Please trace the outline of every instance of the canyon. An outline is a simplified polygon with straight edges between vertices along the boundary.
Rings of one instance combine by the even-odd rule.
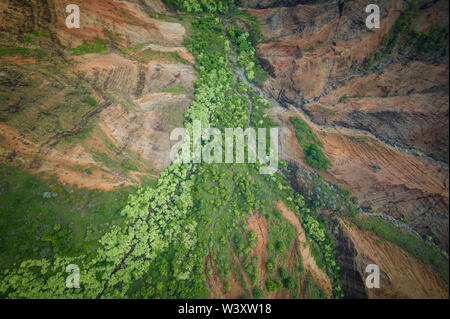
[[[418,51],[406,34],[399,38],[398,49],[368,68],[366,58],[382,50],[385,37],[395,25],[408,1],[378,1],[381,10],[380,29],[367,29],[365,25],[365,1],[241,0],[238,10],[245,10],[259,21],[264,41],[255,46],[257,59],[269,76],[262,87],[251,84],[241,68],[233,68],[236,79],[246,84],[260,97],[270,102],[271,107],[265,111],[280,129],[281,158],[295,173],[304,170],[321,176],[324,182],[340,186],[357,198],[362,221],[375,212],[385,220],[393,219],[402,226],[399,231],[403,235],[407,233],[431,249],[438,250],[448,263],[449,194],[448,155],[449,100],[448,1],[422,1],[410,22],[410,29],[419,33],[428,32],[437,26],[447,28],[447,40],[445,49],[425,54]],[[189,18],[159,0],[128,1],[88,0],[81,3],[82,20],[80,29],[65,29],[65,0],[21,1],[7,0],[0,4],[0,46],[10,47],[13,42],[28,50],[0,56],[0,162],[17,167],[46,179],[55,178],[58,183],[86,189],[108,191],[155,182],[170,164],[169,154],[174,142],[169,139],[171,130],[184,125],[184,114],[193,100],[199,74],[196,60],[184,42],[191,32]],[[433,267],[399,244],[389,240],[372,230],[363,229],[352,218],[336,217],[326,209],[321,209],[319,215],[331,220],[327,227],[334,240],[344,295],[348,298],[448,298],[448,281]],[[295,237],[287,268],[294,275],[294,260],[302,260],[304,267],[329,299],[333,296],[333,283],[326,272],[317,265],[303,226],[293,211],[282,202],[275,202],[281,218],[295,229]],[[303,119],[317,136],[331,167],[325,171],[310,166],[296,137],[296,129],[291,120],[296,117]],[[266,216],[254,210],[247,220],[248,229],[258,235],[252,252],[259,256],[259,285],[270,275],[266,274],[268,232]],[[240,282],[233,273],[227,290],[215,270],[205,276],[210,298],[237,298],[246,294],[243,283],[251,287],[251,280],[246,273]],[[382,289],[368,289],[365,285],[365,264],[376,263],[381,269]],[[296,296],[282,290],[266,294],[267,298],[306,298],[305,291],[300,289]],[[305,181],[293,173],[290,177],[294,189],[301,190]],[[204,263],[204,269],[215,269],[216,262],[209,254]],[[238,26],[251,30],[248,20],[237,18]],[[86,43],[97,45],[101,49],[85,49]],[[237,257],[236,264],[244,267]],[[77,55],[77,49],[86,51]]]

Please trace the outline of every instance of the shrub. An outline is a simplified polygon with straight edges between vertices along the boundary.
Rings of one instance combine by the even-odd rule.
[[[281,278],[282,279],[286,279],[290,277],[288,276],[290,276],[288,272],[285,268],[280,266],[279,268],[278,266],[278,273]]]
[[[237,50],[237,59],[238,65],[245,68],[245,73],[249,81],[254,82],[257,86],[262,87],[264,83],[268,76],[267,72],[261,68],[260,64],[256,56],[255,50],[252,43],[250,35],[248,32],[242,29],[234,27],[227,28],[228,35],[232,42],[235,46]]]
[[[305,286],[306,297],[310,299],[321,299],[326,298],[326,294],[325,293],[321,288],[322,287],[317,286],[312,277],[309,273],[307,277],[306,277],[304,286]]]
[[[299,143],[303,150],[307,164],[315,168],[323,170],[327,170],[331,162],[326,158],[321,148],[322,144],[318,138],[305,121],[299,117],[293,117],[290,121],[294,124],[296,131],[296,136]]]
[[[204,12],[211,13],[226,13],[230,7],[235,5],[237,1],[231,0],[233,1],[221,0],[164,0],[169,6],[191,13],[200,13]]]
[[[448,46],[449,36],[449,31],[448,27],[434,27],[429,31],[421,33],[415,31],[411,32],[413,33],[411,42],[415,47],[419,53],[424,55],[426,54],[435,53],[439,52],[443,50]]]
[[[264,291],[258,287],[255,287],[253,290],[253,297],[257,299],[260,299],[264,297]]]
[[[308,164],[313,167],[316,168],[323,170],[327,170],[330,164],[330,162],[326,157],[320,147],[316,144],[309,144],[304,151],[307,164]]]
[[[281,219],[282,215],[280,211],[278,209],[274,209],[273,212],[273,214],[276,218]]]
[[[261,28],[261,24],[258,18],[249,14],[247,11],[237,11],[237,10],[233,12],[233,17],[241,19],[248,25],[251,39],[254,46],[258,45],[260,43],[264,42],[264,37]]]
[[[75,55],[81,55],[89,53],[98,53],[100,54],[105,52],[106,50],[106,46],[107,42],[108,41],[97,38],[95,42],[93,43],[85,43],[74,48],[72,48],[72,54]]]
[[[88,97],[87,96],[86,101],[91,107],[93,107],[97,106],[97,102],[94,98],[90,97]]]
[[[275,247],[276,251],[280,253],[280,252],[284,251],[284,244],[281,240],[277,240],[275,244]]]
[[[266,268],[269,273],[270,273],[274,270],[276,262],[273,258],[272,258],[268,259],[268,260],[266,264]]]
[[[279,280],[268,278],[265,283],[267,290],[270,292],[276,291],[281,289],[282,288],[282,284],[280,280]]]
[[[297,283],[292,277],[288,277],[284,279],[283,280],[283,285],[286,289],[291,290],[295,290],[297,287]]]

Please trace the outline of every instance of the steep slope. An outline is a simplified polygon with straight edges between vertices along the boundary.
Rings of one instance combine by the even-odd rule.
[[[1,148],[0,205],[8,214],[1,215],[0,253],[9,258],[0,264],[0,298],[340,298],[448,298],[448,236],[448,132],[448,92],[448,28],[432,29],[428,19],[445,25],[449,7],[442,1],[425,1],[417,8],[404,1],[382,1],[382,28],[371,32],[364,27],[364,1],[241,1],[249,10],[234,7],[234,1],[197,0],[168,0],[167,6],[181,11],[168,11],[162,1],[87,1],[80,5],[83,15],[81,30],[64,28],[64,2],[56,1],[8,1],[1,5],[0,54],[0,144]],[[203,127],[234,128],[280,127],[281,159],[274,175],[260,174],[261,159],[257,164],[199,163],[169,163],[170,130],[182,125],[192,133],[194,120],[201,120]],[[382,290],[365,288],[366,264],[377,263],[382,272]],[[80,265],[82,282],[80,289],[65,289],[66,264]],[[130,194],[123,186],[146,184]],[[447,30],[447,42],[435,38]],[[93,189],[116,190],[107,194]]]
[[[388,241],[384,240],[372,233],[365,232],[360,230],[351,223],[340,220],[338,227],[342,241],[347,243],[345,249],[343,246],[341,250],[349,250],[354,252],[354,256],[351,264],[342,263],[351,269],[345,268],[344,273],[350,272],[350,274],[359,273],[363,278],[366,276],[365,267],[370,264],[377,264],[380,268],[381,272],[379,289],[370,289],[364,287],[367,297],[372,299],[381,298],[403,299],[404,298],[448,298],[448,289],[442,281],[436,274],[429,265],[419,261],[406,251]],[[347,291],[353,291],[353,294],[346,296],[349,297],[358,298],[356,287],[347,287]],[[350,285],[353,283],[350,279],[343,281]]]
[[[34,172],[57,176],[59,181],[84,187],[108,190],[157,178],[159,172],[169,165],[170,140],[169,133],[173,128],[182,126],[183,115],[193,97],[194,59],[182,45],[186,30],[182,24],[153,19],[148,13],[166,13],[163,3],[149,0],[142,6],[136,2],[112,1],[82,1],[81,8],[81,29],[68,29],[65,25],[65,1],[30,1],[25,4],[13,1],[5,1],[1,13],[2,49],[0,70],[2,107],[0,111],[2,138],[2,162],[21,164]]]

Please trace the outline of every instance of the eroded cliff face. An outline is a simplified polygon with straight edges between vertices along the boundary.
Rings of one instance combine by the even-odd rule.
[[[331,2],[250,10],[261,22],[266,42],[260,45],[258,52],[263,63],[272,76],[265,86],[266,92],[295,113],[298,109],[318,132],[327,156],[332,162],[329,178],[348,188],[360,198],[364,207],[375,209],[405,220],[419,232],[432,236],[448,251],[448,167],[448,51],[427,55],[418,54],[401,37],[398,50],[381,61],[378,67],[371,69],[364,66],[364,60],[382,47],[383,38],[399,17],[405,3],[401,1],[385,1],[379,3],[381,12],[380,29],[368,29],[365,25],[365,1],[352,1],[343,3]],[[444,1],[424,2],[412,22],[411,28],[420,31],[429,30],[433,26],[448,26],[448,3]],[[375,173],[371,167],[375,164],[382,168]],[[283,124],[289,127],[288,115]]]
[[[436,244],[448,252],[448,217],[449,195],[448,162],[448,73],[448,40],[443,49],[426,53],[416,51],[409,34],[400,34],[397,48],[373,65],[367,66],[367,58],[383,50],[385,37],[405,10],[406,1],[379,1],[381,11],[380,28],[370,30],[365,25],[365,1],[265,1],[261,2],[243,1],[251,13],[259,19],[265,39],[257,49],[262,66],[271,74],[263,89],[266,94],[278,101],[281,107],[271,109],[269,113],[283,129],[280,136],[284,158],[292,165],[320,173],[326,180],[350,190],[358,199],[363,210],[380,212],[402,221],[425,237],[430,236]],[[417,287],[406,287],[403,281],[417,282],[417,278],[399,278],[390,264],[409,263],[393,253],[399,246],[372,247],[357,244],[364,241],[354,232],[344,231],[342,223],[340,235],[336,237],[341,254],[338,258],[346,296],[359,298],[372,297],[429,297],[446,295],[440,279],[430,280],[436,287],[427,287],[428,283],[420,281]],[[331,168],[326,172],[315,170],[307,165],[303,152],[295,136],[295,129],[289,119],[295,116],[300,117],[308,123],[323,144],[324,153],[331,162]],[[432,31],[439,27],[448,27],[448,1],[422,1],[409,21],[410,29],[419,32]],[[363,265],[373,259],[374,249],[384,250],[382,270],[389,289],[368,291],[363,283],[365,276]],[[373,240],[377,241],[376,235],[370,232],[365,235]],[[419,274],[423,265],[414,264]],[[427,274],[434,276],[429,268]]]
[[[399,247],[372,234],[360,230],[352,224],[340,219],[336,226],[336,231],[339,242],[338,248],[341,252],[338,261],[341,266],[341,275],[343,279],[343,287],[347,298],[368,298],[372,299],[383,298],[401,299],[406,298],[448,298],[448,290],[442,280],[433,270],[430,266],[416,259],[409,253]],[[380,268],[380,288],[367,288],[365,281],[367,276],[366,265],[375,264]]]
[[[22,165],[33,172],[57,176],[59,181],[82,187],[110,189],[157,178],[159,172],[169,165],[170,143],[169,133],[174,127],[182,127],[183,115],[193,97],[194,59],[182,44],[187,29],[181,24],[151,18],[151,14],[164,13],[166,9],[162,1],[84,1],[80,2],[81,20],[80,29],[70,29],[65,26],[67,1],[2,1],[0,13],[1,44],[8,48],[13,43],[22,50],[5,54],[0,57],[0,89],[2,101],[0,112],[1,151],[3,162]]]
[[[150,18],[154,14],[167,13],[164,4],[158,0],[129,1],[91,0],[81,2],[82,21],[80,29],[66,29],[65,22],[67,0],[21,1],[5,0],[0,3],[0,47],[11,48],[0,56],[0,161],[22,167],[45,177],[55,174],[60,182],[87,188],[111,189],[155,179],[169,163],[170,130],[182,126],[183,114],[193,98],[195,60],[183,45],[188,27],[182,23]],[[370,30],[364,25],[366,1],[321,1],[243,0],[241,5],[261,21],[265,42],[259,45],[257,52],[262,65],[271,75],[262,90],[281,104],[267,111],[283,129],[281,133],[282,155],[290,164],[313,171],[307,164],[290,119],[299,116],[308,123],[323,144],[324,153],[331,162],[331,168],[322,174],[324,179],[350,190],[359,200],[363,209],[377,211],[403,221],[423,236],[430,236],[437,245],[448,252],[448,217],[449,195],[448,162],[448,47],[442,52],[425,55],[416,52],[404,37],[400,39],[398,50],[386,57],[374,68],[366,67],[364,61],[382,47],[384,38],[401,14],[406,1],[379,1],[381,12],[381,29]],[[333,232],[339,252],[338,258],[345,295],[350,298],[449,298],[446,286],[432,269],[395,244],[385,241],[371,232],[363,232],[347,221],[337,220]],[[293,249],[292,258],[303,258],[307,269],[330,298],[332,283],[315,262],[298,219],[281,203],[276,203],[284,218],[297,229],[295,245],[300,245],[299,253]],[[412,28],[420,32],[431,30],[432,26],[448,26],[448,1],[423,1],[421,9],[412,21]],[[248,221],[249,228],[259,235],[253,253],[261,255],[259,285],[264,285],[267,228],[265,218],[255,211]],[[211,297],[240,297],[245,291],[234,277],[230,279],[231,290],[226,293],[219,278],[213,274],[206,277]],[[379,264],[382,271],[383,290],[369,290],[364,286],[365,266],[369,263]],[[301,291],[297,297],[280,290],[269,298],[305,297]],[[207,258],[204,265],[213,266],[214,260]],[[287,263],[291,273],[294,263]]]
[[[448,57],[445,52],[430,56],[423,56],[411,49],[405,40],[399,44],[401,51],[386,58],[375,71],[363,67],[363,61],[381,47],[385,35],[397,20],[404,5],[403,1],[387,1],[379,3],[381,14],[380,29],[368,29],[365,25],[365,1],[350,1],[340,5],[335,2],[251,11],[261,19],[265,38],[269,41],[260,45],[260,54],[274,78],[265,86],[271,94],[299,106],[308,105],[307,112],[317,121],[364,129],[392,144],[419,150],[439,160],[448,162],[448,132],[442,128],[448,127],[447,115]],[[424,1],[417,17],[413,20],[411,28],[420,31],[428,30],[433,26],[448,26],[448,2],[440,1],[436,3]],[[387,110],[393,112],[384,117],[382,112]],[[414,120],[415,126],[409,125]]]

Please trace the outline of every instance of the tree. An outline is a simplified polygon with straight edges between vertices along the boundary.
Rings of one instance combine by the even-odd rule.
[[[281,289],[282,285],[281,281],[279,280],[268,278],[266,281],[266,286],[267,290],[271,292],[276,291]]]
[[[268,259],[268,260],[266,264],[266,267],[267,271],[271,273],[274,270],[276,262],[275,261],[273,258],[272,258]]]
[[[278,272],[279,276],[283,279],[285,279],[289,277],[289,273],[288,272],[285,268],[280,266],[279,268],[278,266]]]
[[[296,281],[292,278],[290,277],[288,277],[283,280],[283,285],[286,289],[290,290],[294,290],[295,289],[297,285]]]
[[[264,297],[264,291],[258,287],[255,287],[253,290],[253,297],[256,299],[260,299]]]
[[[280,252],[284,251],[284,244],[281,240],[277,240],[275,244],[275,247],[276,251],[280,253]]]

